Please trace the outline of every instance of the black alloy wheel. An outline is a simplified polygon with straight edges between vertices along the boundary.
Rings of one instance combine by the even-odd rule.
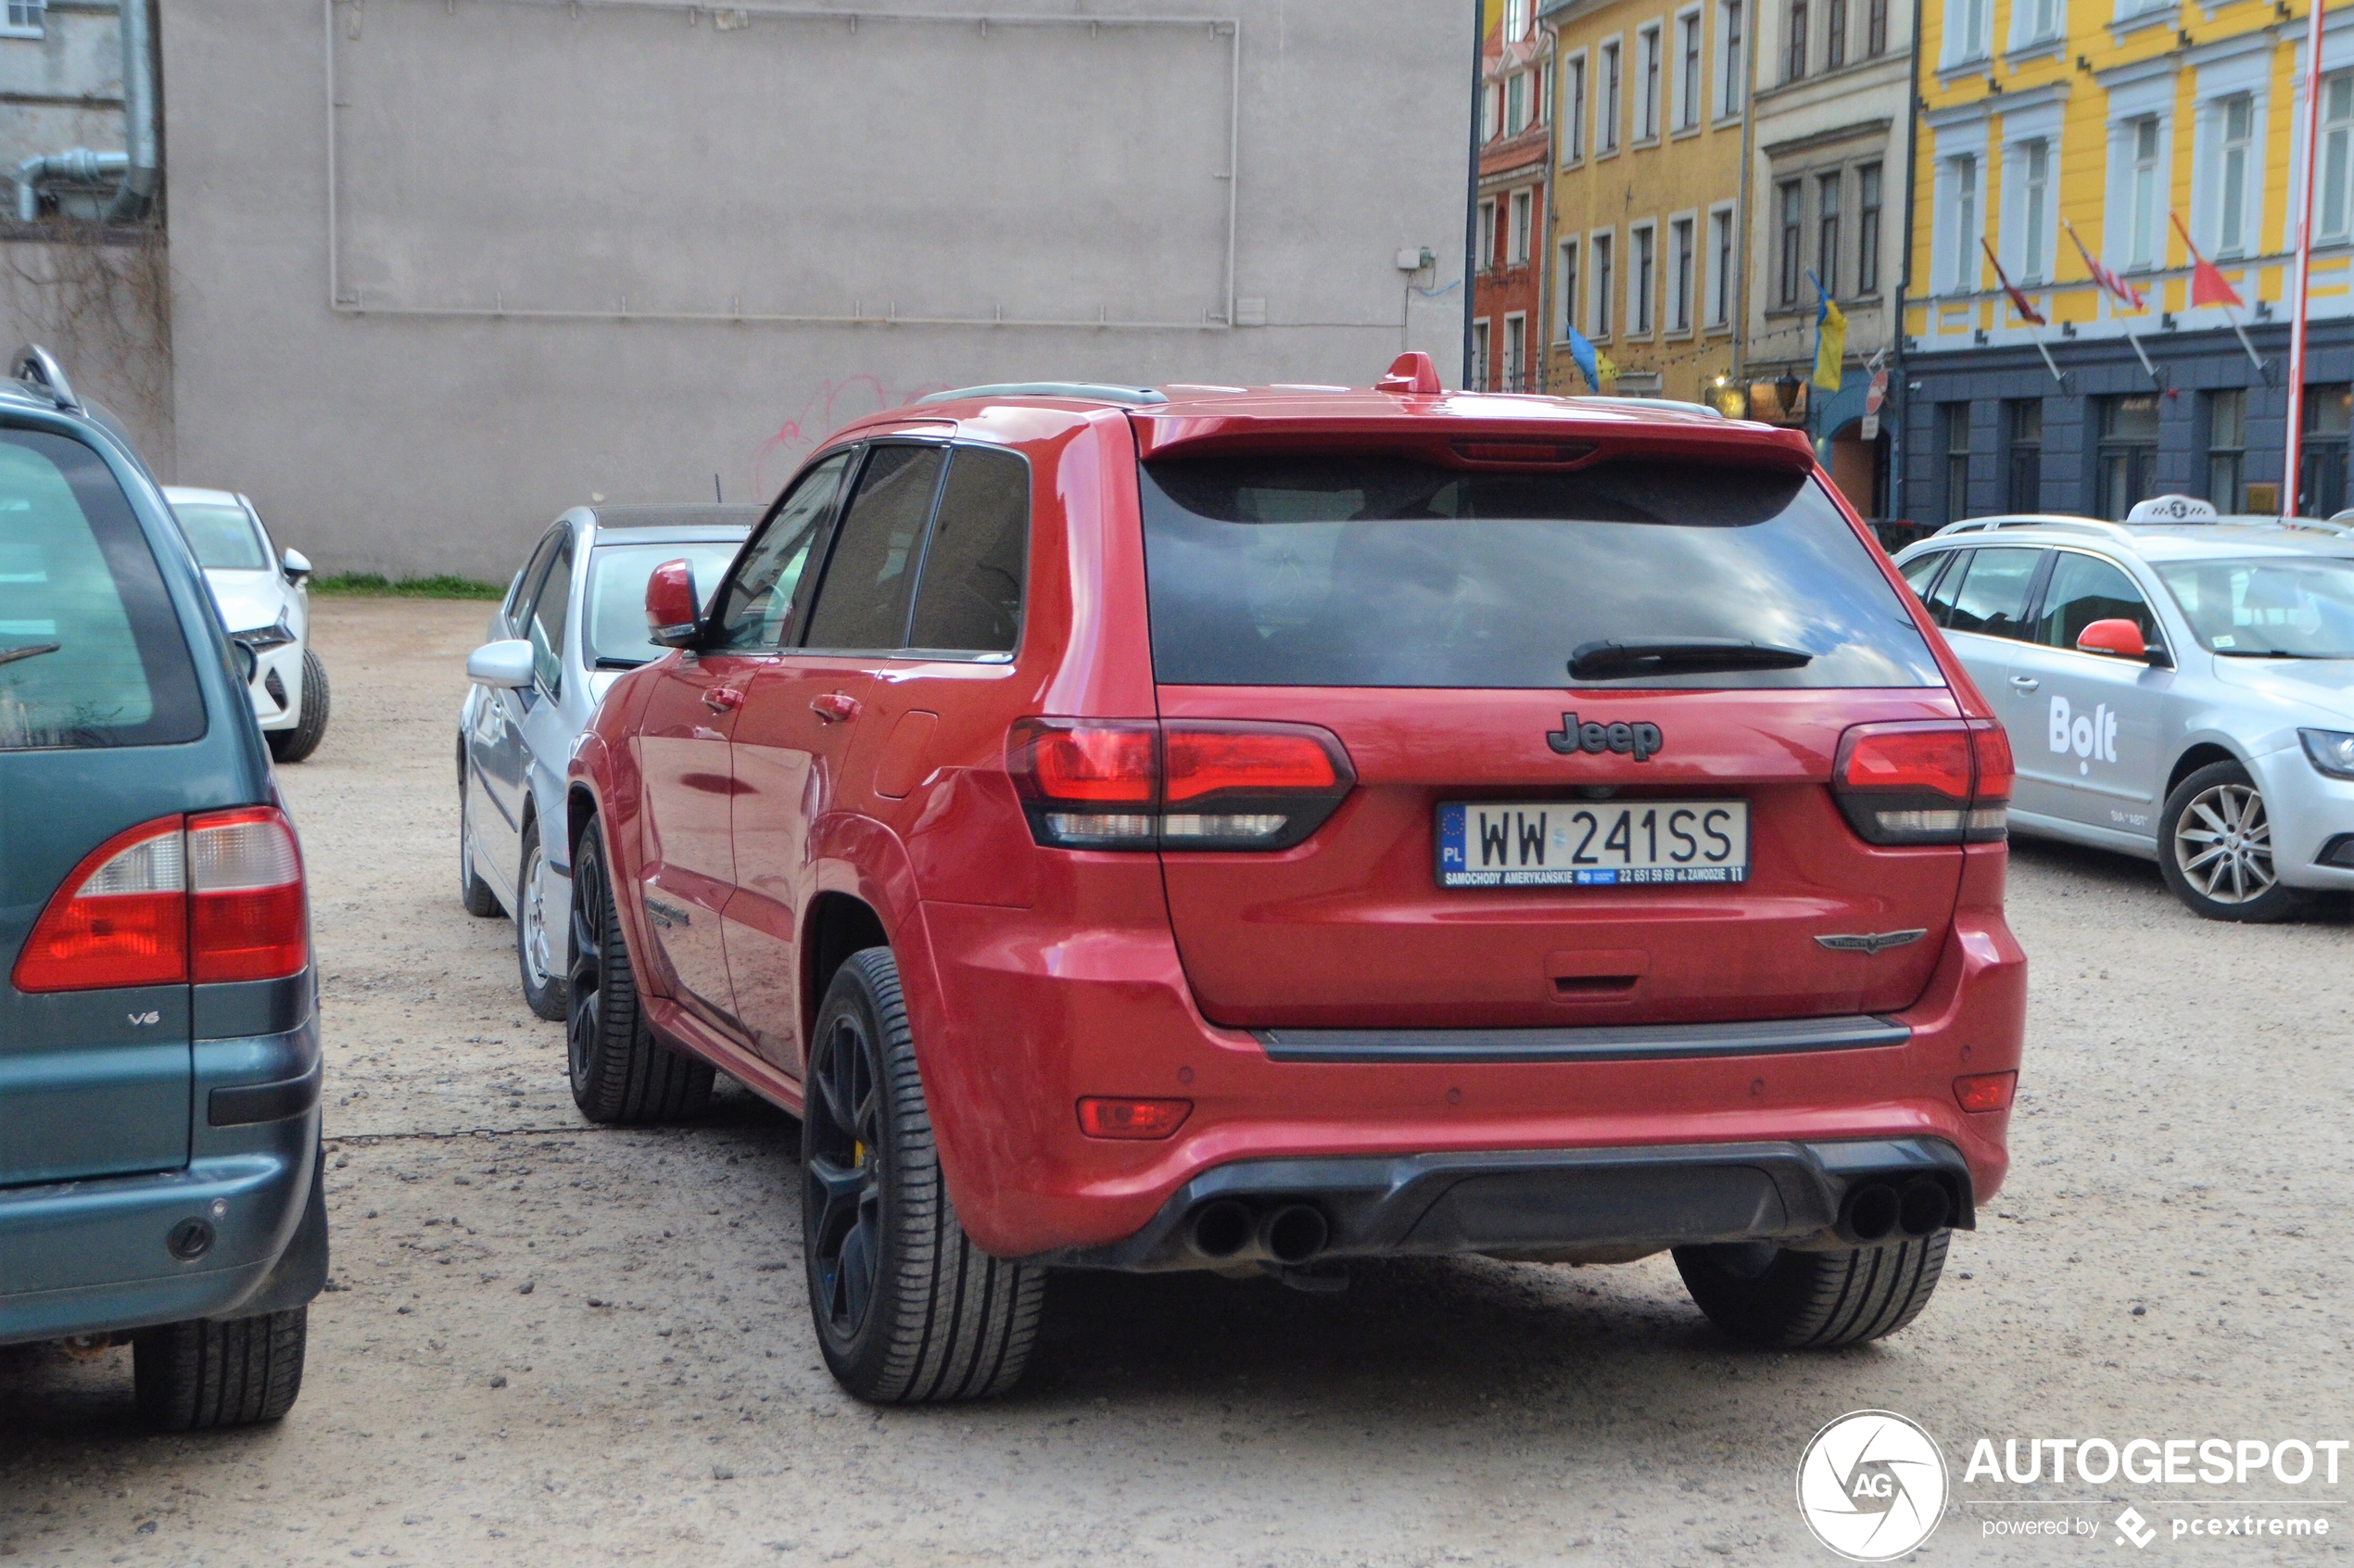
[[[813,1303],[831,1341],[845,1344],[856,1340],[878,1290],[882,1256],[882,1176],[886,1149],[881,1129],[879,1062],[875,1042],[855,1009],[833,1012],[826,1033],[812,1051],[804,1144],[804,1225],[811,1259]]]
[[[647,1124],[694,1117],[707,1106],[715,1076],[710,1064],[671,1050],[654,1036],[642,1013],[632,964],[614,904],[600,822],[593,817],[585,827],[576,855],[574,901],[568,937],[567,1055],[570,1084],[576,1106],[590,1121],[610,1124]]]

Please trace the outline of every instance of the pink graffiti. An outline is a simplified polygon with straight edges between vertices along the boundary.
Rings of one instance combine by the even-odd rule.
[[[922,383],[904,392],[893,392],[876,375],[864,373],[822,383],[795,416],[784,422],[754,456],[755,492],[765,496],[772,492],[771,469],[780,457],[786,474],[835,431],[867,415],[904,406],[931,392],[950,389],[954,384],[944,382]]]

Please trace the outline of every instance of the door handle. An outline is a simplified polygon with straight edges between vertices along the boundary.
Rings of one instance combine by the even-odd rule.
[[[861,705],[857,700],[847,693],[839,691],[815,698],[809,706],[824,724],[854,719],[861,710]]]
[[[2041,681],[2034,677],[2015,675],[2008,677],[2011,686],[2023,692],[2031,692],[2039,689]]]
[[[740,706],[744,700],[744,695],[740,689],[723,686],[710,689],[703,693],[702,700],[707,708],[715,713],[731,711]]]

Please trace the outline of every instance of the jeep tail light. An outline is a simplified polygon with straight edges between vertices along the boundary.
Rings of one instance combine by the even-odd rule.
[[[88,856],[63,882],[20,952],[12,979],[21,992],[57,992],[286,978],[300,972],[310,961],[300,856],[289,824],[274,806],[154,820],[116,836]]]
[[[1851,824],[1868,841],[1883,844],[1919,844],[1999,841],[2006,836],[2006,809],[2014,770],[2006,733],[1993,721],[1938,720],[1855,726],[1842,735],[1833,772],[1832,789]]]
[[[309,963],[309,936],[301,862],[291,827],[276,807],[260,807],[192,816],[187,825],[187,854],[191,896],[191,971],[195,983],[284,979],[299,973]]]
[[[1954,1081],[1954,1090],[1957,1102],[1966,1112],[1985,1112],[2002,1110],[2010,1106],[2014,1099],[2018,1073],[2015,1069],[2001,1072],[1962,1076]]]
[[[1356,783],[1353,769],[1337,738],[1315,726],[1217,721],[1092,721],[1032,718],[1018,721],[1008,737],[1008,766],[1038,842],[1054,848],[1275,850],[1299,843],[1322,826]]]
[[[1080,1130],[1088,1137],[1128,1140],[1159,1140],[1171,1136],[1191,1113],[1192,1102],[1186,1099],[1139,1099],[1084,1097],[1076,1102]]]
[[[187,975],[187,923],[183,820],[177,814],[120,833],[85,857],[61,885],[22,947],[11,979],[24,992],[61,992],[185,982]]]

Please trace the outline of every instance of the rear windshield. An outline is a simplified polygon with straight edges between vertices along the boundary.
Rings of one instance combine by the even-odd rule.
[[[24,431],[0,431],[0,751],[170,743],[196,740],[205,732],[205,716],[186,642],[146,537],[110,472],[90,449],[67,437]]]
[[[259,533],[243,508],[230,503],[172,502],[173,511],[200,565],[208,569],[264,570],[272,565]]]
[[[1805,475],[1630,460],[1557,475],[1472,474],[1394,458],[1254,457],[1163,461],[1145,465],[1142,483],[1156,678],[1166,684],[1520,689],[1569,687],[1572,653],[1604,641],[1753,645],[1779,651],[1778,666],[1649,675],[1607,685],[1681,688],[1910,687],[1943,685],[1943,676],[1899,596],[1828,497]]]
[[[592,668],[623,668],[649,663],[663,651],[650,641],[645,608],[646,585],[655,566],[680,558],[690,562],[702,607],[707,610],[740,547],[736,542],[652,545],[601,546],[593,551],[583,651]]]

